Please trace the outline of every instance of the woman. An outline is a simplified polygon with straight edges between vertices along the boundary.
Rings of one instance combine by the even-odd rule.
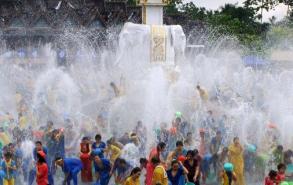
[[[234,184],[237,185],[245,185],[244,172],[244,167],[243,152],[243,148],[240,143],[238,137],[236,137],[233,139],[233,143],[229,146],[229,161],[233,164],[234,168],[234,171],[236,176],[237,182]]]
[[[188,174],[188,170],[182,165],[181,161],[173,160],[171,164],[171,169],[167,171],[167,173],[168,179],[171,184],[172,185],[184,185],[184,175],[187,174]]]
[[[38,151],[37,156],[37,161],[38,159],[36,166],[36,181],[37,185],[48,185],[48,166],[45,159],[46,158],[46,154],[42,151]]]
[[[134,168],[131,172],[130,176],[126,179],[125,185],[140,185],[140,181],[141,169],[139,167],[135,167],[137,168]]]
[[[92,163],[90,157],[90,151],[91,153],[90,146],[90,139],[88,137],[84,137],[80,145],[81,149],[80,152],[80,159],[83,165],[83,168],[81,172],[81,178],[82,182],[86,183],[91,182],[93,181],[92,170]]]
[[[188,151],[186,155],[186,159],[183,164],[184,164],[184,166],[188,171],[187,177],[189,182],[193,182],[195,185],[199,185],[200,184],[199,179],[200,181],[200,172],[199,163],[195,158],[195,152],[191,150],[189,151]]]

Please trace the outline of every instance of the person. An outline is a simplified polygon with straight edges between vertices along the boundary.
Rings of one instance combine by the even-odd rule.
[[[286,165],[291,164],[292,164],[292,160],[291,159],[293,156],[293,151],[289,149],[290,150],[285,151],[284,154],[284,162]]]
[[[235,184],[236,185],[245,185],[244,172],[244,167],[243,152],[243,148],[241,145],[238,137],[236,137],[233,139],[233,143],[229,146],[229,154],[228,152],[229,157],[229,161],[233,164],[234,168],[234,171],[236,175],[237,181]]]
[[[115,162],[120,156],[122,152],[121,149],[113,144],[113,140],[111,139],[110,138],[107,142],[107,146],[105,150],[104,150],[105,152],[108,156],[112,165],[115,163]]]
[[[142,170],[145,169],[146,171],[144,184],[147,185],[152,185],[152,180],[153,172],[155,168],[155,166],[145,158],[141,158],[140,161],[140,166]]]
[[[195,184],[195,185],[199,185],[200,183],[200,169],[199,162],[196,158],[195,160],[195,152],[191,150],[189,150],[186,155],[186,159],[183,164],[184,166],[188,171],[187,177],[189,182],[191,182]]]
[[[224,168],[220,174],[220,176],[222,180],[222,185],[231,185],[237,183],[237,179],[236,175],[233,170],[233,164],[229,163],[225,163],[224,166]],[[233,183],[234,182],[236,183]]]
[[[150,153],[149,156],[149,160],[150,160],[155,157],[159,159],[161,160],[159,161],[163,161],[162,158],[161,154],[165,151],[166,147],[166,143],[162,142],[159,142],[157,146],[155,147],[157,148],[153,148]]]
[[[184,146],[182,141],[177,141],[176,144],[176,146],[175,150],[170,152],[167,158],[167,164],[169,167],[171,163],[174,159],[178,159],[179,156],[185,156],[186,154],[186,150],[185,152]]]
[[[279,164],[284,162],[283,147],[282,145],[278,145],[274,150],[272,156],[273,154],[273,160],[274,164],[278,165]]]
[[[90,146],[90,139],[87,137],[83,137],[82,141],[80,145],[80,159],[83,165],[83,169],[81,171],[81,178],[82,182],[88,183],[93,181],[92,170],[92,163],[90,157],[90,151],[91,153]]]
[[[212,159],[211,163],[212,163],[214,169],[214,173],[216,174],[218,173],[217,169],[219,160],[219,156],[218,155],[220,148],[222,144],[222,138],[221,133],[222,132],[218,131],[216,132],[216,136],[212,138],[210,146],[210,152],[212,155]]]
[[[48,177],[48,166],[45,159],[46,157],[46,155],[44,151],[41,150],[37,152],[37,156],[36,173],[36,181],[37,185],[47,185],[49,184]]]
[[[139,167],[135,167],[131,172],[130,176],[127,178],[124,185],[140,185],[140,181],[141,169]]]
[[[48,151],[46,147],[44,146],[43,145],[41,141],[36,141],[35,144],[35,148],[33,150],[33,157],[34,161],[38,162],[38,156],[37,158],[38,152],[42,152],[46,155],[45,156],[46,163],[48,167],[48,176],[49,184],[52,185],[54,184],[53,176],[52,176],[50,168],[51,167],[50,160],[48,160],[47,155],[48,155]],[[30,169],[29,176],[29,185],[32,185],[36,176],[36,170],[34,169]]]
[[[270,170],[270,171],[267,177],[265,177],[265,180],[264,185],[276,185],[276,182],[277,172],[273,170]]]
[[[206,102],[208,99],[208,94],[206,90],[204,89],[199,85],[198,84],[196,88],[199,94],[202,101]]]
[[[193,149],[195,145],[192,134],[191,132],[188,132],[186,136],[186,138],[184,142],[184,145],[186,149],[190,149],[191,151],[192,147]]]
[[[169,182],[173,185],[181,185],[185,184],[184,175],[189,173],[188,172],[188,171],[184,166],[181,161],[177,160],[173,160],[171,164],[171,169],[168,170],[167,173],[168,178]]]
[[[164,185],[168,185],[168,177],[164,167],[160,164],[160,162],[159,158],[153,157],[155,158],[152,158],[151,162],[155,168],[153,173],[152,180],[152,185],[156,185],[159,184]]]
[[[131,171],[132,167],[125,159],[119,158],[115,161],[115,163],[111,171],[111,174],[114,174],[115,183],[118,184],[124,184]]]
[[[105,149],[106,148],[106,144],[102,141],[102,138],[100,134],[97,134],[95,137],[95,141],[92,145],[92,149],[101,148],[101,149]]]
[[[94,167],[97,179],[95,185],[108,185],[111,175],[110,176],[111,168],[111,164],[109,160],[103,157],[104,156],[100,154],[102,153],[96,153],[91,155],[94,157]]]
[[[200,129],[199,132],[200,137],[199,146],[199,154],[202,158],[203,157],[207,154],[207,144],[205,136],[205,131],[204,129]]]
[[[16,173],[17,170],[15,161],[12,160],[12,153],[8,152],[7,151],[4,155],[4,159],[1,163],[1,167],[4,173],[3,181],[3,185],[14,185],[15,181],[15,177]]]
[[[119,97],[121,94],[120,90],[114,82],[112,82],[111,81],[110,86],[113,90],[115,95],[115,97]]]
[[[70,185],[70,183],[72,180],[74,185],[78,185],[78,174],[82,169],[83,168],[82,163],[79,159],[73,158],[64,158],[58,157],[55,159],[55,163],[56,165],[61,167],[63,172],[64,172],[65,176],[63,181],[63,185]]]
[[[277,165],[277,170],[278,170],[277,174],[276,179],[277,184],[279,184],[284,181],[286,180],[286,173],[285,175],[286,169],[286,165],[283,163],[281,163]]]

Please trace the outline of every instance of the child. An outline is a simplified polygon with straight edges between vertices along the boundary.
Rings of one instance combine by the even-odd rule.
[[[15,176],[16,170],[17,170],[15,161],[12,160],[12,154],[9,152],[8,152],[4,154],[4,159],[1,164],[2,170],[3,170],[5,175],[4,174],[3,183],[5,185],[14,185]]]
[[[276,183],[277,172],[273,170],[271,170],[268,175],[265,179],[265,185],[275,185],[276,184],[275,181]]]
[[[281,182],[285,181],[286,177],[285,173],[286,169],[286,165],[282,163],[281,163],[277,165],[278,172],[276,178],[276,184],[280,184]]]
[[[221,179],[222,177],[222,185],[232,185],[232,182],[235,181],[236,181],[236,176],[234,172],[233,171],[233,164],[229,163],[225,163],[224,165],[224,169],[220,174]]]

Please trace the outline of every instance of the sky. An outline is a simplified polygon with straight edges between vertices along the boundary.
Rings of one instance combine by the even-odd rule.
[[[227,3],[237,4],[242,6],[245,0],[190,0],[195,3],[194,4],[199,6],[202,7],[207,7],[205,8],[214,10]],[[277,19],[278,20],[282,19],[286,14],[287,10],[287,7],[284,5],[279,5],[279,6],[274,9],[276,10],[272,10],[268,12],[264,12],[263,17],[264,15],[264,21],[268,21],[272,16],[275,16]]]

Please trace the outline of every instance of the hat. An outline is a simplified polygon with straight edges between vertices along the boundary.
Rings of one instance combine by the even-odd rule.
[[[43,158],[45,158],[46,157],[46,153],[45,155],[44,151],[41,150],[41,151],[36,152]]]
[[[229,171],[232,172],[234,167],[232,163],[225,163],[224,165],[224,169],[225,171]]]

